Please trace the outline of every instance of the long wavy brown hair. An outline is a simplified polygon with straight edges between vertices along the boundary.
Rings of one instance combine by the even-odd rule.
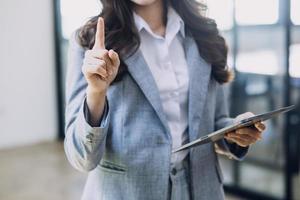
[[[107,49],[113,49],[120,55],[121,63],[117,77],[114,81],[119,81],[127,70],[127,66],[122,60],[126,57],[132,55],[140,47],[140,38],[137,30],[135,26],[132,9],[133,9],[133,2],[129,0],[100,0],[103,6],[102,12],[98,15],[93,17],[85,24],[77,30],[77,39],[81,46],[90,50],[94,45],[97,20],[99,16],[103,17],[105,21],[105,44]],[[186,30],[193,37],[197,44],[199,52],[203,59],[212,65],[212,76],[217,82],[222,83],[229,82],[233,77],[233,73],[227,68],[227,59],[228,49],[225,41],[218,31],[217,26],[214,20],[204,16],[207,6],[195,0],[163,0],[164,4],[165,16],[164,20],[166,24],[167,7],[170,5],[174,8],[184,21]]]

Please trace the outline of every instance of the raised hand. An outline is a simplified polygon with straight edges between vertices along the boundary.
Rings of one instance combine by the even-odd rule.
[[[105,27],[103,18],[99,17],[97,24],[97,28],[95,36],[95,42],[92,50],[87,50],[85,54],[84,63],[83,61],[82,71],[88,83],[88,90],[95,93],[105,93],[111,83],[115,78],[117,74],[120,63],[119,57],[117,53],[113,50],[107,50],[105,47]]]
[[[86,51],[83,63],[82,70],[83,73],[88,85],[86,92],[87,96],[87,100],[86,100],[88,107],[91,121],[89,122],[91,126],[99,126],[99,120],[102,116],[105,104],[105,100],[106,92],[108,88],[111,83],[115,78],[117,74],[120,63],[119,57],[117,53],[113,50],[107,50],[105,47],[105,27],[103,18],[99,17],[97,24],[97,28],[95,36],[95,43],[92,49]]]

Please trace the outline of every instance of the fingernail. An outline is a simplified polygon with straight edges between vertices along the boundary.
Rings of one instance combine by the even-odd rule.
[[[114,53],[114,52],[111,48],[109,51],[110,56],[111,55],[115,54]]]

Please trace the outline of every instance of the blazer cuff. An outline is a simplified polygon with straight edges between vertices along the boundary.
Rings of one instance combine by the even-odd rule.
[[[91,124],[90,115],[91,117],[86,101],[86,96],[85,96],[83,104],[84,104],[83,110],[85,118],[85,122],[87,123],[89,129],[90,127],[93,128],[104,128],[106,126],[108,119],[108,112],[109,110],[108,105],[108,101],[106,96],[105,99],[105,103],[104,110],[102,116],[101,116],[97,126],[96,127],[92,127]]]
[[[233,143],[229,143],[226,139],[222,139],[216,144],[220,147],[221,145],[223,149],[226,153],[225,153],[229,158],[239,160],[243,160],[247,154],[250,146],[246,147],[239,146],[238,144]]]
[[[80,135],[85,139],[91,142],[93,141],[97,141],[102,140],[105,138],[109,124],[110,116],[109,106],[107,98],[105,98],[105,107],[102,115],[100,119],[97,127],[95,127],[91,126],[90,120],[90,116],[87,105],[86,100],[86,95],[85,97],[82,104],[81,105],[78,118],[77,129]]]

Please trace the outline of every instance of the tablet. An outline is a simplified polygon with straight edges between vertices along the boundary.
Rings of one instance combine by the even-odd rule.
[[[256,122],[260,122],[265,121],[274,117],[292,110],[295,108],[295,104],[291,106],[285,107],[269,112],[257,115],[244,119],[237,123],[227,127],[221,129],[207,135],[203,136],[196,140],[186,144],[178,148],[173,150],[172,153],[174,153],[193,147],[211,142],[215,142],[223,138],[225,134],[236,130],[237,129],[254,125]]]

